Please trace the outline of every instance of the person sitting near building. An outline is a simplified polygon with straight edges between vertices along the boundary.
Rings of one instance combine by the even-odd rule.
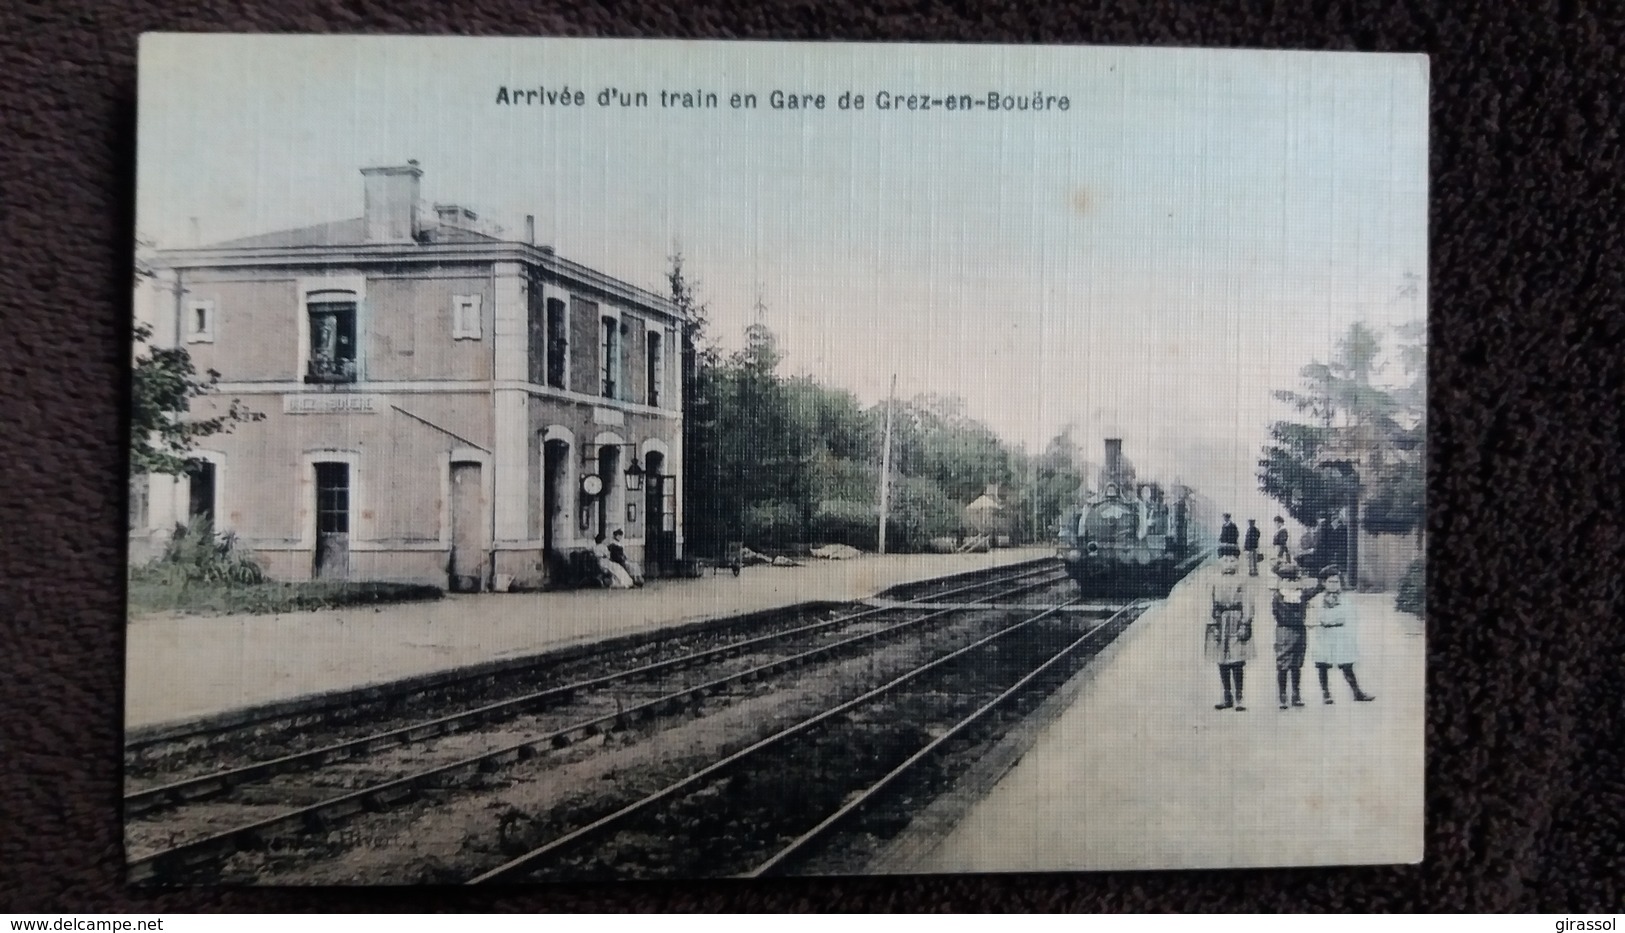
[[[1249,576],[1257,577],[1260,558],[1259,547],[1260,547],[1261,531],[1256,525],[1256,521],[1248,518],[1248,527],[1245,534],[1244,549],[1249,568]]]
[[[1322,591],[1319,585],[1306,589],[1299,584],[1300,575],[1294,563],[1283,560],[1276,563],[1273,569],[1277,578],[1271,604],[1275,628],[1274,641],[1279,709],[1304,706],[1301,697],[1301,670],[1305,662],[1307,643],[1306,619],[1309,602]]]
[[[1239,529],[1234,523],[1230,514],[1224,513],[1222,519],[1223,523],[1220,530],[1218,556],[1222,558],[1229,557],[1239,558],[1240,554],[1239,544],[1240,540]]]
[[[606,588],[617,589],[629,589],[634,585],[631,576],[623,566],[614,560],[604,534],[600,532],[595,539],[595,544],[592,550],[597,563],[600,585]]]
[[[1344,597],[1342,575],[1339,567],[1329,565],[1321,572],[1321,582],[1324,592],[1311,607],[1311,620],[1317,627],[1314,656],[1324,704],[1333,704],[1329,686],[1329,674],[1332,667],[1340,668],[1356,702],[1370,702],[1376,698],[1361,689],[1355,674],[1354,665],[1359,658],[1356,628],[1358,619],[1352,602]]]
[[[1223,701],[1215,706],[1216,710],[1244,711],[1244,670],[1246,661],[1254,657],[1253,628],[1255,617],[1255,604],[1251,590],[1242,580],[1216,582],[1212,588],[1211,615],[1205,626],[1204,655],[1207,661],[1218,665],[1223,691]]]
[[[624,569],[635,587],[644,585],[645,580],[639,563],[628,556],[623,542],[624,532],[620,529],[616,529],[613,533],[613,538],[608,547],[609,557],[612,562]]]

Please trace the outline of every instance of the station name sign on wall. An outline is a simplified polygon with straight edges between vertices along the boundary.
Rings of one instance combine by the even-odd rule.
[[[285,414],[318,414],[343,413],[367,414],[379,412],[386,406],[383,396],[372,394],[356,394],[300,393],[283,395],[283,409]]]

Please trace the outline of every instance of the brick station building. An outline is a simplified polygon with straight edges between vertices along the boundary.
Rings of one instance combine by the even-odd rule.
[[[534,241],[534,221],[527,217],[524,239],[505,239],[464,206],[420,202],[421,168],[411,163],[362,170],[362,217],[157,254],[158,279],[137,304],[137,316],[154,326],[156,345],[185,346],[198,370],[220,372],[219,394],[194,401],[193,410],[206,418],[235,397],[265,418],[202,440],[187,477],[150,476],[136,483],[131,517],[132,559],[151,554],[178,523],[204,516],[250,551],[275,579],[416,580],[461,590],[541,585],[571,549],[590,547],[596,534],[624,530],[629,551],[654,572],[682,556],[680,318],[668,299],[567,260]]]

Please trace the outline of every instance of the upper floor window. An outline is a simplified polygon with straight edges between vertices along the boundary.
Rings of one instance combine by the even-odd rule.
[[[357,304],[352,295],[345,300],[333,295],[312,296],[307,306],[310,342],[306,381],[312,383],[344,383],[356,381],[358,374],[356,315]]]
[[[604,398],[620,399],[622,349],[620,324],[616,318],[609,316],[601,318],[601,344],[600,348],[601,378],[601,393]]]
[[[633,344],[630,327],[627,321],[623,319],[619,321],[619,329],[617,371],[618,400],[633,401],[631,392],[632,374],[639,362],[632,353]]]
[[[185,317],[185,327],[186,341],[190,343],[213,342],[215,311],[215,303],[211,300],[193,300],[188,302]]]
[[[661,402],[661,389],[664,379],[664,362],[661,332],[650,330],[647,335],[646,383],[647,387],[647,404],[652,407],[658,407]]]
[[[565,301],[555,298],[549,298],[546,302],[546,381],[548,385],[557,388],[566,388],[566,369],[568,357],[568,318]]]
[[[480,340],[482,335],[481,304],[481,295],[459,295],[453,297],[453,339],[465,339]]]

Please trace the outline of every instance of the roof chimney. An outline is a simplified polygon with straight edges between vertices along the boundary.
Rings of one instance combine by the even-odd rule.
[[[418,213],[420,181],[423,172],[415,159],[403,166],[362,168],[361,172],[364,178],[364,215],[365,237],[367,242],[409,243],[415,241],[421,228]]]
[[[190,245],[194,247],[198,247],[202,246],[202,241],[201,230],[198,217],[193,216],[189,218],[189,227]]]
[[[1105,469],[1108,475],[1115,481],[1122,474],[1122,440],[1118,438],[1108,438],[1105,442]]]
[[[535,219],[534,215],[526,215],[525,220],[525,242],[530,245],[535,245]]]
[[[480,230],[479,215],[471,209],[457,204],[435,204],[433,208],[440,225],[462,229],[476,231]]]

